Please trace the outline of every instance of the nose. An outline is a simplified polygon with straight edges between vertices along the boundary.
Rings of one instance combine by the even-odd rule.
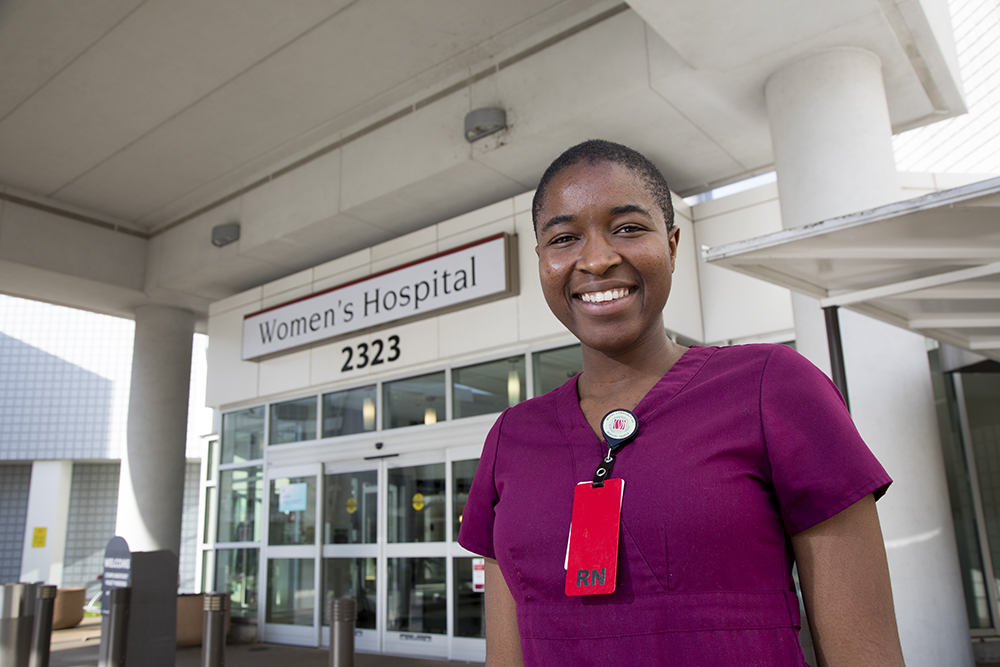
[[[622,259],[607,238],[603,235],[598,234],[589,236],[582,245],[581,254],[577,262],[577,269],[595,275],[603,275],[611,268],[622,263]]]

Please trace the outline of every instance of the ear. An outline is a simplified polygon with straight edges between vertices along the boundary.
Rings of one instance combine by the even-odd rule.
[[[669,233],[669,249],[671,261],[671,274],[674,271],[676,264],[678,244],[679,244],[680,232],[679,226],[675,224]]]
[[[536,256],[540,257],[538,244],[537,246],[537,243],[534,249],[536,254]]]

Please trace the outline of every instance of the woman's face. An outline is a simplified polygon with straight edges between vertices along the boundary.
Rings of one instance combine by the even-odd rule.
[[[613,355],[634,349],[651,336],[663,334],[662,311],[669,295],[679,235],[677,227],[668,232],[662,211],[640,178],[626,167],[613,163],[588,164],[584,162],[565,169],[550,181],[537,217],[537,251],[542,289],[551,311],[585,346]]]

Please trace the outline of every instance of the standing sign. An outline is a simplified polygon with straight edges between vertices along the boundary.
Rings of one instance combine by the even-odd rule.
[[[499,234],[488,238],[306,297],[245,316],[243,324],[242,360],[256,360],[381,326],[422,318],[517,293],[512,236]]]
[[[125,539],[119,536],[115,536],[107,544],[103,564],[102,587],[102,605],[101,610],[102,616],[107,616],[110,612],[110,590],[114,588],[126,588],[131,586],[131,576],[132,554]]]

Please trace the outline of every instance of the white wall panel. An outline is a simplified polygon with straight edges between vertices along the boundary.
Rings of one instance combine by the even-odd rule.
[[[258,391],[259,363],[241,361],[241,346],[244,315],[260,310],[260,302],[256,301],[227,311],[210,316],[208,329],[209,345],[207,353],[209,373],[207,381],[206,402],[207,406],[217,406],[249,400],[257,397]],[[260,288],[255,288],[254,292],[259,293]]]
[[[259,387],[263,394],[277,394],[297,391],[310,386],[310,372],[311,350],[306,350],[285,354],[259,362]]]
[[[712,343],[764,335],[794,329],[789,291],[758,279],[742,275],[727,269],[707,265],[699,259],[699,270],[706,342]],[[693,208],[695,240],[698,248],[704,245],[711,247],[782,230],[776,185],[770,184],[753,190],[697,205]]]

